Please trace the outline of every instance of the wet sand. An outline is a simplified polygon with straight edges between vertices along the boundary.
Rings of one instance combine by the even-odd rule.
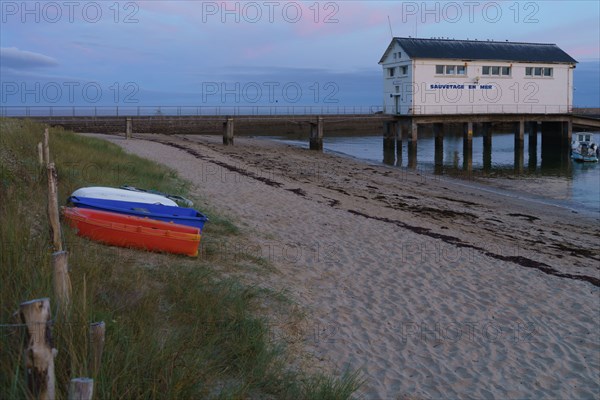
[[[346,157],[319,153],[263,139],[235,138],[235,146],[223,147],[220,136],[182,136],[138,135],[129,142],[120,137],[97,135],[117,143],[129,152],[163,163],[194,184],[193,190],[216,210],[232,217],[253,239],[252,249],[270,260],[276,270],[262,275],[248,271],[249,279],[276,290],[284,290],[307,313],[308,326],[292,340],[309,354],[308,364],[323,371],[339,371],[345,368],[362,370],[365,384],[358,396],[369,399],[424,398],[597,398],[600,394],[600,248],[599,218],[560,207],[500,193],[475,182],[460,182],[453,179],[360,162]]]

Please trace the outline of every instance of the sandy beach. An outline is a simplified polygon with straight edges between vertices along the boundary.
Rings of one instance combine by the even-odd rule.
[[[236,137],[234,146],[223,147],[220,136],[138,135],[130,141],[117,136],[94,135],[114,142],[127,151],[167,165],[193,184],[192,191],[218,211],[232,218],[253,242],[227,247],[227,251],[247,251],[269,259],[275,270],[267,272],[247,271],[246,281],[287,293],[306,313],[306,328],[287,340],[307,353],[307,363],[316,369],[337,373],[347,368],[361,371],[366,381],[358,396],[365,399],[524,399],[591,399],[600,397],[600,220],[586,214],[491,189],[474,182],[455,180],[311,151],[263,139]]]

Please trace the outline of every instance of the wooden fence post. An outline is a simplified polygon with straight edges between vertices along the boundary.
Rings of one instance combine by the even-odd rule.
[[[54,290],[55,298],[58,304],[58,310],[63,315],[67,315],[70,308],[70,301],[72,289],[71,283],[68,270],[68,253],[65,251],[58,251],[52,254],[52,260],[54,279]]]
[[[130,139],[132,136],[132,119],[131,117],[127,117],[126,120],[126,139]]]
[[[101,362],[105,340],[105,324],[102,320],[101,322],[91,323],[90,326],[90,357],[89,361],[90,369],[90,374],[92,377],[96,377],[100,370]]]
[[[93,379],[83,377],[71,379],[69,387],[68,396],[68,400],[91,400],[93,396]]]
[[[61,231],[58,206],[57,184],[56,183],[57,179],[56,170],[53,162],[47,165],[48,191],[48,213],[52,238],[53,242],[54,250],[58,252],[62,250]]]
[[[55,400],[55,381],[54,360],[57,350],[52,348],[52,339],[49,324],[51,320],[51,315],[50,302],[49,298],[42,298],[21,303],[19,313],[22,321],[27,327],[27,345],[24,356],[28,385],[28,389],[34,398],[42,400]]]
[[[38,158],[40,166],[44,165],[43,145],[40,141],[37,146],[38,156]]]
[[[44,134],[43,149],[44,161],[47,166],[50,162],[49,140],[49,132],[48,128],[45,128]]]

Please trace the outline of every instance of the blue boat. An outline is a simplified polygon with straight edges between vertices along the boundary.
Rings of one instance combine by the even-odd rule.
[[[159,204],[153,204],[115,200],[111,200],[96,198],[72,196],[68,198],[68,202],[78,207],[113,212],[140,217],[145,217],[156,220],[195,227],[199,228],[202,231],[204,224],[208,221],[208,217],[192,208],[170,206]]]

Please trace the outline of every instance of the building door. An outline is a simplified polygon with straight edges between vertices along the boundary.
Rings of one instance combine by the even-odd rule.
[[[396,114],[400,114],[400,105],[399,96],[395,95],[397,96],[394,96],[394,109]]]

